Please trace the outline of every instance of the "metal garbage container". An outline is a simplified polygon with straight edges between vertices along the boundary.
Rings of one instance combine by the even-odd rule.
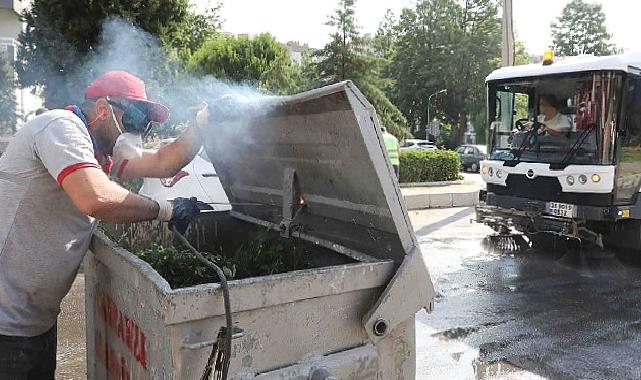
[[[233,342],[230,370],[231,379],[413,379],[415,375],[414,314],[423,307],[430,310],[435,293],[386,152],[375,111],[351,81],[288,97],[271,98],[259,105],[218,121],[204,143],[231,203],[239,204],[226,214],[209,215],[192,229],[192,238],[218,242],[246,239],[244,232],[260,226],[309,247],[315,259],[315,268],[285,273],[230,281],[229,286],[234,323],[245,332]],[[199,379],[219,330],[225,323],[222,293],[218,283],[173,289],[152,267],[98,232],[85,261],[88,371],[89,379]],[[137,237],[151,236],[138,228]]]

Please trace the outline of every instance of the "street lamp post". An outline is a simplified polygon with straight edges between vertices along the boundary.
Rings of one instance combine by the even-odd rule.
[[[445,94],[447,93],[447,89],[442,89],[428,96],[427,114],[426,127],[425,129],[426,133],[426,140],[427,138],[427,126],[429,125],[430,121],[430,110],[431,98],[436,95],[443,93]]]

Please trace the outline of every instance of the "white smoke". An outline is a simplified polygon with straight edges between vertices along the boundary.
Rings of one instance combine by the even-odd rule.
[[[226,119],[238,116],[240,110],[247,110],[248,103],[256,103],[273,97],[247,84],[235,83],[209,76],[198,76],[188,73],[183,65],[169,58],[159,39],[120,18],[110,18],[104,21],[98,46],[92,49],[86,62],[82,65],[81,76],[86,78],[87,84],[96,77],[110,70],[122,70],[132,73],[145,81],[148,97],[167,105],[171,112],[170,123],[184,122],[191,119],[193,108],[204,102],[208,103],[216,119]]]

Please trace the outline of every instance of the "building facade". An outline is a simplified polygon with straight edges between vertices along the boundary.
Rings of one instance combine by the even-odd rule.
[[[0,0],[0,52],[6,53],[6,55],[12,63],[17,57],[18,43],[17,39],[24,26],[24,24],[19,16],[29,5],[29,0]],[[35,89],[31,88],[20,89],[16,88],[16,95],[18,120],[18,128],[27,120],[32,117],[35,111],[42,106],[42,100],[36,93]]]

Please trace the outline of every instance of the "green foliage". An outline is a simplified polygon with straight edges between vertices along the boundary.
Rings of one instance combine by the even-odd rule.
[[[562,13],[556,21],[551,24],[553,40],[553,48],[556,54],[560,56],[574,56],[582,54],[592,54],[598,56],[608,55],[616,53],[616,47],[610,43],[611,36],[608,32],[606,25],[606,17],[602,10],[602,4],[588,3],[583,0],[573,0],[564,7]]]
[[[233,36],[220,34],[206,41],[201,48],[194,53],[189,62],[189,67],[192,72],[203,75],[208,74],[227,80],[246,83],[276,93],[289,93],[295,90],[297,69],[292,63],[286,48],[275,40],[270,34],[264,33],[252,38],[245,36]]]
[[[359,88],[376,109],[377,115],[381,124],[386,128],[388,132],[392,134],[400,140],[411,137],[412,136],[407,129],[406,124],[406,119],[397,107],[391,102],[380,88],[365,82]]]
[[[316,61],[315,68],[317,76],[316,80],[322,85],[327,85],[349,79],[357,83],[366,78],[369,72],[371,59],[365,54],[366,48],[365,41],[359,33],[355,20],[355,0],[340,0],[339,7],[326,23],[327,26],[334,27],[335,31],[331,35],[331,40],[324,48],[315,52]]]
[[[443,150],[430,151],[416,149],[418,150],[401,151],[400,160],[400,173],[399,182],[421,182],[444,181],[457,180],[459,177],[459,173],[461,165],[460,159],[457,153],[453,151]]]
[[[17,115],[16,112],[16,97],[15,93],[16,85],[14,78],[14,72],[5,54],[0,54],[0,135],[12,135],[16,130]]]
[[[227,279],[238,279],[269,275],[313,267],[308,258],[310,253],[291,242],[284,242],[277,235],[271,234],[266,230],[259,230],[233,252],[223,252],[219,249],[210,253],[202,252],[204,256],[222,269]],[[111,236],[127,249],[132,250],[140,258],[148,263],[174,288],[181,288],[200,284],[220,282],[215,272],[211,269],[203,265],[188,251],[169,246],[154,244],[149,248],[139,249],[128,245],[124,235],[118,238],[107,232]]]
[[[233,255],[231,259],[237,270],[237,277],[244,278],[269,275],[301,269],[312,267],[308,260],[310,253],[298,248],[290,242],[286,243],[281,240],[277,235],[270,234],[268,230],[259,230],[254,236],[243,244]]]
[[[153,245],[151,248],[138,251],[136,254],[139,258],[147,262],[164,278],[165,278],[172,288],[180,288],[187,287],[199,284],[219,282],[216,272],[209,268],[202,265],[195,256],[184,250],[179,250],[172,247],[165,247],[158,245]],[[234,264],[221,255],[204,253],[205,258],[211,261],[220,267],[227,278],[232,280],[236,275],[236,270]]]
[[[18,39],[21,45],[18,51],[18,60],[16,67],[21,87],[42,86],[45,104],[49,108],[56,108],[73,101],[77,101],[87,83],[95,73],[88,73],[83,66],[91,59],[101,42],[101,29],[105,20],[115,17],[119,17],[160,39],[171,56],[184,56],[197,47],[200,42],[217,27],[216,8],[205,15],[193,15],[188,0],[106,0],[102,1],[84,0],[34,0],[22,16],[27,26]],[[166,78],[172,69],[166,61],[165,52],[158,52],[159,56],[154,67],[157,78]],[[118,46],[107,46],[108,50],[116,50]]]
[[[394,38],[391,34],[384,35],[392,25],[382,25],[379,38],[371,39],[361,36],[355,21],[355,0],[341,0],[338,8],[334,14],[330,16],[326,25],[334,28],[330,41],[324,48],[317,51],[305,60],[302,75],[308,82],[303,87],[318,87],[332,84],[345,80],[352,80],[359,88],[374,107],[382,124],[391,133],[400,139],[408,137],[407,124],[404,116],[388,97],[385,91],[392,87],[393,82],[384,76],[384,72],[391,49],[389,38]],[[388,12],[389,23],[393,22],[392,17]]]
[[[455,135],[459,140],[465,130],[467,120],[472,119],[479,125],[479,120],[485,120],[485,99],[484,78],[499,65],[495,57],[500,56],[501,28],[497,2],[492,0],[419,0],[413,8],[404,9],[396,26],[395,52],[389,67],[390,75],[395,82],[393,101],[397,104],[410,125],[423,127],[426,123],[428,96],[442,89],[447,89],[447,93],[432,98],[430,114],[443,119],[456,126]]]
[[[191,55],[201,47],[207,40],[211,38],[220,30],[222,26],[219,15],[223,5],[219,4],[209,8],[203,13],[188,12],[184,20],[174,32],[166,38],[165,45],[172,47],[180,58],[186,61],[190,59]]]

